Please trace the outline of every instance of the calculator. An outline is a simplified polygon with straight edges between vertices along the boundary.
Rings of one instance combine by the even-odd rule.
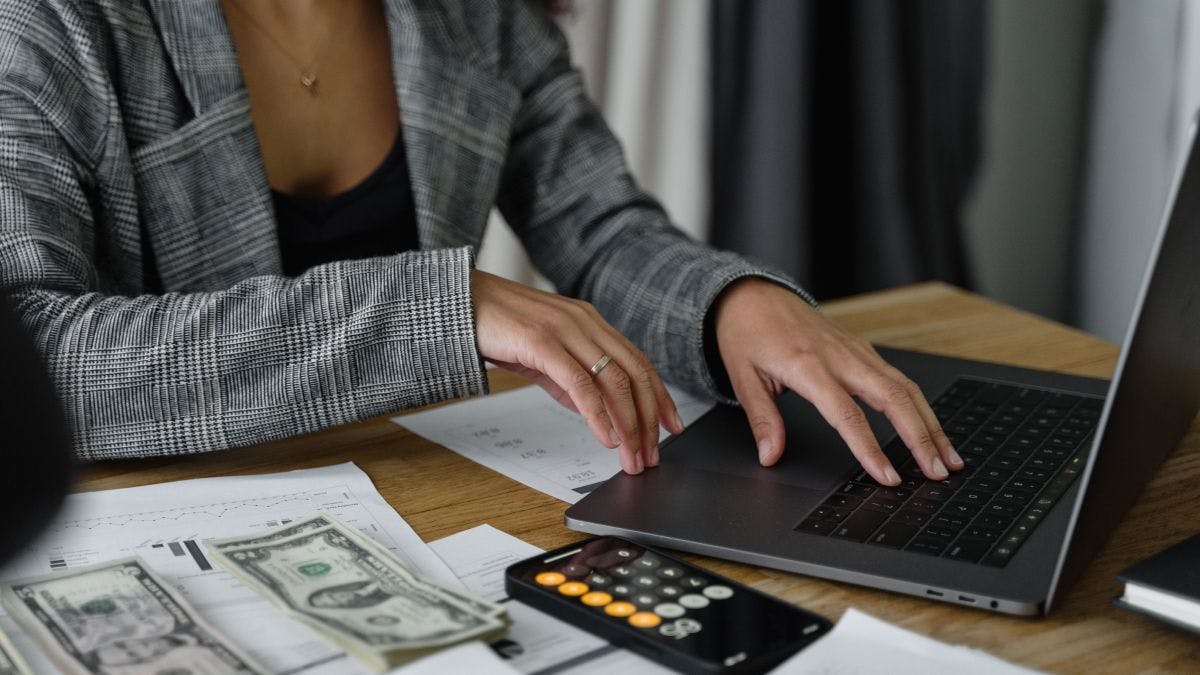
[[[827,632],[831,626],[827,619],[657,550],[616,537],[598,537],[529,558],[510,566],[506,572],[506,588],[511,597],[671,668],[686,672],[761,672],[777,664]]]

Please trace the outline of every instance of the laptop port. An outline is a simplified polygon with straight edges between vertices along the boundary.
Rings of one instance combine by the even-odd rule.
[[[972,597],[963,595],[959,595],[958,598],[961,601],[969,603],[975,603],[976,599]]]
[[[927,589],[926,594],[936,597],[943,597],[944,593],[940,591],[937,591],[933,589]]]

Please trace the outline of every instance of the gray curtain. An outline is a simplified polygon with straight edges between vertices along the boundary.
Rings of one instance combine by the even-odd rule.
[[[752,256],[786,270],[823,299],[928,279],[941,279],[970,288],[971,278],[962,245],[961,209],[978,161],[985,50],[985,7],[980,1],[952,0],[818,2],[814,0],[717,0],[713,12],[713,103],[712,236],[714,243]]]

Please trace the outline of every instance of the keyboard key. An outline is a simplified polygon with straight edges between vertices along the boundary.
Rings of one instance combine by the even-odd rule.
[[[1036,492],[1043,487],[1044,483],[1037,481],[1033,481],[1022,478],[1014,478],[1007,483],[1007,488],[1029,492]]]
[[[1014,490],[1006,490],[996,495],[996,500],[1003,503],[1012,504],[1023,506],[1028,503],[1033,499],[1033,493],[1025,492]]]
[[[892,522],[898,522],[917,526],[925,524],[930,519],[930,514],[922,512],[905,509],[900,511],[892,518]]]
[[[1005,481],[1012,476],[1013,472],[1011,469],[1007,469],[995,467],[983,467],[976,473],[980,477],[994,479],[1000,481]]]
[[[865,541],[883,522],[887,518],[886,514],[873,511],[857,511],[835,528],[831,536],[859,541]]]
[[[823,519],[831,520],[835,522],[839,522],[844,519],[850,514],[850,510],[824,505],[818,507],[810,514],[810,518]]]
[[[951,490],[956,490],[964,485],[969,478],[960,472],[958,473],[953,473],[947,478],[936,483]]]
[[[1013,444],[1006,444],[1004,447],[1003,445],[997,454],[1001,457],[1011,458],[1019,461],[1028,457],[1033,451],[1033,447]]]
[[[993,542],[999,538],[1000,532],[985,527],[973,526],[968,528],[963,532],[963,536],[967,538],[983,540],[989,542]]]
[[[887,514],[891,514],[898,510],[902,503],[901,500],[895,500],[883,498],[873,497],[866,500],[861,509]]]
[[[1017,505],[999,502],[993,502],[984,507],[984,512],[993,515],[1008,517],[1015,517],[1020,513],[1021,507]]]
[[[984,467],[985,471],[993,468],[1002,469],[1008,471],[1014,471],[1021,466],[1023,460],[1004,456],[996,456],[989,460]]]
[[[892,521],[880,528],[869,540],[873,544],[894,548],[900,548],[910,540],[917,533],[918,529],[916,526]]]
[[[953,515],[971,517],[980,511],[980,505],[971,503],[967,503],[955,501],[948,504],[945,508],[945,512]]]
[[[1007,544],[1001,543],[980,561],[982,564],[995,567],[1001,567],[1005,566],[1015,553],[1016,548]]]
[[[945,501],[955,492],[937,483],[928,483],[916,491],[917,498],[935,501]]]
[[[935,538],[944,540],[948,542],[957,536],[958,530],[943,527],[935,525],[931,525],[922,530],[922,536]]]
[[[1046,481],[1050,476],[1050,471],[1043,469],[1034,469],[1027,467],[1019,471],[1018,475],[1021,479],[1025,479],[1033,481]]]
[[[865,484],[850,482],[839,489],[838,494],[862,498],[866,498],[875,492],[875,488]]]
[[[994,514],[982,513],[972,521],[973,526],[983,527],[998,531],[1003,531],[1011,524],[1012,518]]]
[[[975,539],[960,539],[950,546],[946,552],[945,557],[955,560],[975,563],[980,560],[992,545],[991,542]]]
[[[846,495],[836,494],[825,501],[824,505],[836,508],[843,508],[848,510],[852,510],[856,508],[862,503],[862,499]]]
[[[957,532],[967,525],[970,519],[968,516],[958,515],[947,513],[937,514],[932,521],[934,525],[952,530]]]
[[[982,443],[974,441],[956,445],[956,449],[962,457],[968,455],[980,457],[988,457],[994,452],[997,446]]]
[[[922,537],[917,537],[906,546],[904,550],[934,556],[938,556],[948,547],[948,542],[934,538]]]
[[[964,489],[979,492],[994,492],[1000,489],[1004,482],[989,478],[976,477],[967,482]]]
[[[906,503],[906,507],[910,510],[932,514],[937,511],[941,504],[937,502],[930,500],[915,497]]]
[[[977,390],[974,397],[975,401],[985,403],[1002,404],[1016,393],[1018,388],[1008,385],[993,383],[986,383]]]

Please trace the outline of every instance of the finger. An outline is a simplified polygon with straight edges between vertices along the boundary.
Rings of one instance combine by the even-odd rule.
[[[836,429],[863,468],[879,483],[892,486],[900,484],[900,477],[882,450],[870,427],[862,410],[845,390],[822,365],[809,368],[798,368],[788,382],[788,386],[812,403],[827,422]]]
[[[846,384],[849,390],[873,408],[885,414],[927,477],[934,480],[944,480],[949,474],[924,420],[919,413],[908,388],[901,382],[886,376],[866,364],[860,364],[859,368],[853,368]]]
[[[911,397],[944,463],[952,470],[961,470],[964,466],[964,462],[961,457],[956,451],[919,386],[898,370],[884,362],[886,367],[883,373],[899,381],[909,390]]]
[[[775,403],[775,394],[769,385],[762,380],[752,366],[730,373],[730,380],[736,397],[743,407],[754,436],[761,466],[773,466],[782,455],[785,439],[784,423]]]
[[[634,402],[637,409],[640,432],[640,450],[647,466],[658,465],[659,409],[658,402],[653,382],[657,377],[649,361],[644,359],[634,359],[633,363],[620,362],[624,370],[631,379]],[[604,378],[603,371],[598,377]]]
[[[641,452],[642,435],[632,382],[619,363],[614,360],[610,361],[599,373],[594,375],[590,370],[605,353],[585,335],[580,334],[564,336],[566,347],[574,360],[592,381],[601,393],[619,440],[622,467],[630,473],[640,473],[646,463]]]
[[[673,434],[683,433],[684,426],[676,405],[648,357],[622,334],[609,324],[590,303],[582,303],[591,320],[601,327],[615,341],[608,346],[614,354],[620,353],[622,363],[627,364],[627,372],[634,372],[639,369],[647,370],[651,376],[650,383],[658,408],[658,421]],[[657,446],[657,428],[655,434],[655,446]],[[632,370],[633,364],[638,366]]]
[[[542,355],[541,362],[537,369],[545,374],[557,385],[566,391],[575,407],[584,418],[593,434],[606,447],[612,448],[618,446],[618,439],[613,438],[613,420],[600,390],[588,372],[559,344],[552,348],[545,348],[538,350]],[[633,462],[627,466],[622,462],[623,468],[630,469],[634,468]]]

